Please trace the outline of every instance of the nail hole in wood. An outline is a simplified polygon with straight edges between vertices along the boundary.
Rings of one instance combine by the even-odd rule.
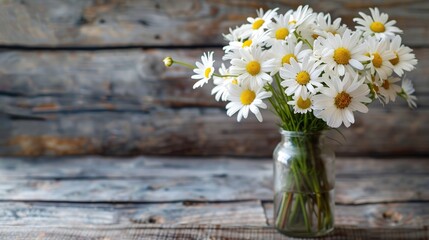
[[[138,20],[139,23],[144,26],[149,26],[149,23],[147,21],[143,20]]]

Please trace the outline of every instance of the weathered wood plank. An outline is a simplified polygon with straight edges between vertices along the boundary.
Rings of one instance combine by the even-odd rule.
[[[215,50],[219,64],[222,52],[215,48],[206,48],[195,50],[182,49],[174,50],[143,50],[77,51],[0,51],[0,103],[12,110],[36,114],[64,112],[69,113],[84,111],[140,111],[150,109],[156,106],[172,107],[201,106],[224,107],[223,103],[217,103],[210,94],[210,87],[193,90],[194,80],[190,79],[192,71],[182,67],[165,68],[161,60],[166,56],[171,56],[191,63],[198,60],[203,51]],[[419,61],[417,68],[406,76],[414,81],[417,96],[422,98],[418,105],[424,108],[428,108],[429,90],[429,48],[415,49],[416,56]],[[406,107],[405,103],[399,99],[400,107]],[[399,107],[397,103],[386,107]]]
[[[236,176],[210,176],[206,177],[181,177],[177,178],[173,177],[163,178],[164,177],[141,179],[124,179],[70,180],[4,180],[0,181],[1,187],[0,200],[29,201],[55,201],[78,202],[129,202],[134,203],[145,202],[186,201],[220,201],[253,200],[259,199],[268,200],[272,198],[271,182],[269,177],[253,176],[242,177]]]
[[[165,224],[172,225],[195,224],[210,224],[241,225],[266,226],[266,220],[262,206],[259,201],[246,201],[248,202],[224,203],[191,203],[139,204],[75,204],[45,203],[31,202],[33,203],[4,202],[0,203],[0,225],[5,226],[66,226],[81,225],[128,226],[146,224]]]
[[[428,226],[429,220],[429,203],[390,203],[388,204],[376,204],[354,205],[335,205],[335,225],[352,225],[361,228],[379,228],[388,227],[407,228]],[[269,225],[273,225],[274,222],[273,217],[273,205],[271,201],[263,204]]]
[[[294,2],[269,0],[262,2],[255,0],[243,2],[238,0],[224,1],[203,1],[199,0],[187,1],[143,1],[119,0],[104,2],[85,0],[77,3],[66,1],[15,1],[7,0],[1,2],[0,9],[0,45],[49,46],[47,47],[65,46],[127,46],[131,45],[146,46],[162,45],[189,46],[224,43],[221,34],[227,32],[227,28],[242,24],[248,16],[255,16],[255,9],[260,7],[269,8],[280,7],[282,13],[291,8],[295,8],[300,4],[309,4],[317,11],[329,12],[335,17],[342,17],[345,23],[353,27],[352,18],[357,17],[359,11],[369,12],[367,8],[375,6],[373,1],[366,1],[352,2],[345,0],[338,1],[327,4],[316,0]],[[428,2],[416,0],[401,1],[389,0],[375,4],[389,14],[391,18],[398,21],[397,25],[405,31],[404,38],[405,42],[417,46],[428,46],[429,30],[426,23],[429,19],[429,15],[423,10],[428,8]]]
[[[216,109],[181,108],[177,109],[156,109],[145,112],[85,112],[77,114],[62,114],[44,115],[50,118],[44,121],[36,120],[15,120],[3,121],[9,128],[3,130],[1,135],[5,143],[0,150],[1,155],[30,156],[53,156],[95,154],[112,155],[131,155],[140,154],[163,155],[218,155],[264,157],[270,157],[275,146],[279,141],[280,136],[277,129],[276,119],[266,111],[264,123],[257,122],[254,118],[238,123],[235,118],[228,117],[223,109]],[[429,110],[425,109],[413,111],[407,109],[383,110],[373,109],[367,114],[356,114],[356,125],[348,129],[341,129],[347,141],[336,148],[338,154],[355,155],[404,155],[414,154],[427,155],[429,151],[428,139],[429,133]]]
[[[67,171],[75,172],[76,178],[65,178],[39,174],[42,178],[36,176],[30,171],[26,179],[10,176],[0,180],[0,201],[54,201],[77,202],[136,202],[195,201],[231,201],[258,200],[271,201],[273,196],[272,187],[272,165],[270,160],[265,160],[263,164],[251,164],[247,167],[248,161],[238,161],[233,164],[227,164],[222,168],[215,168],[213,163],[217,161],[216,159],[197,162],[193,160],[187,164],[179,163],[187,161],[183,159],[174,164],[169,163],[163,171],[162,162],[158,163],[160,167],[157,171],[156,160],[152,160],[138,166],[131,164],[129,165],[146,173],[150,170],[154,173],[138,175],[132,174],[128,177],[115,178],[110,175],[95,177],[80,175],[81,168],[66,164],[63,168],[71,168]],[[358,171],[347,170],[344,175],[339,172],[336,183],[336,202],[342,204],[358,204],[388,202],[429,201],[429,177],[426,166],[424,172],[410,170],[403,173],[398,173],[398,167],[403,167],[404,161],[400,161],[397,167],[388,167],[384,173],[380,170],[366,172],[360,165],[365,164],[364,161],[355,161]],[[126,176],[128,172],[114,166],[103,171],[112,171],[116,168],[119,175]],[[425,160],[411,162],[422,166],[427,164]],[[4,169],[14,168],[14,166],[6,163]],[[25,168],[17,168],[13,171],[26,171]],[[103,163],[99,162],[97,167],[103,169]],[[150,167],[145,171],[145,165],[153,166],[154,163],[155,168]],[[174,174],[173,168],[178,169],[178,175]],[[392,161],[378,164],[394,164]],[[199,164],[194,171],[191,166]],[[57,175],[66,171],[61,169]],[[348,169],[354,166],[350,162]],[[37,162],[33,164],[37,170]],[[368,165],[369,169],[375,163]],[[205,174],[194,173],[200,171]],[[39,171],[45,170],[42,166]],[[105,164],[111,164],[108,160]],[[84,168],[88,165],[83,163]],[[219,161],[220,166],[223,161]],[[158,174],[157,178],[153,174]]]
[[[1,187],[0,200],[5,201],[53,201],[76,202],[132,202],[137,203],[173,201],[233,201],[254,200],[258,199],[271,202],[273,196],[271,178],[262,176],[223,176],[193,177],[164,177],[141,179],[131,179],[125,180],[119,179],[51,180],[0,180]],[[391,175],[376,177],[338,177],[336,183],[336,202],[344,204],[358,204],[388,202],[429,201],[429,176],[403,176]]]
[[[175,157],[163,157],[145,156],[133,158],[120,158],[89,156],[86,157],[50,158],[33,159],[25,158],[0,158],[0,179],[6,180],[11,179],[128,179],[147,177],[193,177],[216,176],[244,176],[263,175],[270,176],[273,164],[271,159],[219,158],[207,158],[195,157],[191,158]],[[395,158],[391,159],[369,158],[354,158],[337,157],[336,162],[336,174],[340,177],[368,176],[373,175],[422,175],[429,174],[429,165],[426,158]]]
[[[279,240],[292,239],[284,236],[277,232],[273,227],[239,226],[211,225],[187,225],[182,227],[156,226],[149,226],[116,228],[96,227],[98,228],[78,227],[60,227],[56,228],[46,227],[0,227],[0,237],[7,239],[25,240],[30,239],[58,239],[81,240],[104,239],[122,239],[127,240],[148,239],[177,239],[181,240],[194,239],[220,239],[239,240],[246,239],[253,240],[266,239]],[[429,231],[427,227],[415,228],[381,228],[363,229],[350,226],[338,226],[332,233],[325,237],[319,239],[335,240],[340,239],[408,239],[423,240],[429,238]]]
[[[273,202],[264,202],[263,207],[259,201],[245,201],[247,202],[188,203],[126,204],[112,204],[48,203],[32,202],[28,203],[12,202],[0,202],[0,222],[2,226],[59,226],[82,225],[80,224],[99,226],[101,225],[115,227],[145,224],[165,224],[172,225],[195,224],[217,224],[241,226],[249,225],[256,226],[265,226],[267,222],[271,225],[273,224]],[[429,203],[392,203],[388,204],[370,204],[353,206],[349,205],[335,205],[335,222],[336,226],[347,225],[363,228],[400,227],[402,228],[423,227],[429,222]]]
[[[278,136],[274,118],[267,115],[265,123],[259,124],[252,120],[239,124],[224,115],[223,103],[218,103],[210,96],[208,88],[192,90],[193,81],[189,79],[190,71],[180,67],[166,70],[161,61],[164,56],[170,55],[190,61],[196,60],[201,52],[208,49],[199,50],[131,50],[78,52],[68,51],[53,52],[43,51],[4,51],[0,53],[0,109],[13,115],[24,116],[20,119],[2,120],[2,126],[10,126],[2,129],[0,134],[2,139],[0,153],[6,155],[38,156],[43,155],[108,154],[119,155],[148,154],[226,155],[269,156],[278,140]],[[388,105],[384,110],[378,105],[367,115],[358,115],[357,124],[344,132],[349,142],[339,148],[339,152],[353,155],[378,154],[429,154],[429,147],[426,143],[429,130],[427,125],[429,96],[429,48],[415,50],[420,61],[418,69],[409,75],[415,82],[421,108],[415,112],[407,111],[405,104]],[[265,139],[265,141],[254,141],[254,139]],[[181,130],[190,129],[186,132]]]

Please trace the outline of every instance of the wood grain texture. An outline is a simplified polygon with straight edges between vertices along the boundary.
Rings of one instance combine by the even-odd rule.
[[[25,240],[30,239],[38,239],[42,240],[49,239],[89,240],[96,239],[122,239],[127,240],[148,239],[176,239],[180,240],[197,239],[213,239],[218,240],[222,239],[235,240],[241,240],[245,239],[252,240],[268,239],[277,240],[293,239],[284,236],[277,232],[273,227],[236,226],[210,225],[187,225],[182,227],[158,226],[124,227],[126,228],[112,228],[100,227],[96,228],[80,227],[76,228],[70,227],[59,227],[55,228],[47,227],[0,227],[0,237],[7,239]],[[319,239],[333,240],[344,239],[392,239],[390,240],[403,239],[424,240],[428,238],[429,232],[427,228],[382,228],[362,229],[351,226],[338,226],[332,233],[325,237]]]
[[[189,203],[185,202],[175,203],[141,204],[107,204],[109,203],[79,204],[45,203],[35,202],[28,203],[12,202],[6,202],[0,203],[0,224],[3,226],[71,226],[81,225],[104,226],[111,226],[120,227],[147,224],[166,224],[170,225],[199,224],[249,225],[258,226],[266,226],[266,219],[262,205],[259,201],[244,201],[233,203]]]
[[[197,61],[203,52],[215,51],[216,66],[220,66],[222,52],[219,48],[203,48],[194,50],[185,49],[163,50],[159,49],[143,50],[136,49],[130,50],[80,51],[0,51],[0,103],[11,111],[39,114],[63,112],[68,113],[83,111],[138,111],[150,109],[158,106],[167,107],[223,107],[224,104],[216,102],[210,94],[211,86],[195,90],[191,89],[195,81],[190,78],[192,71],[180,66],[166,68],[162,62],[163,57],[169,56],[190,63]],[[407,77],[414,81],[417,97],[422,98],[418,103],[421,108],[429,108],[429,48],[421,48],[414,51],[419,62],[414,71],[407,73]],[[400,107],[406,107],[405,102],[398,99]],[[373,104],[378,108],[383,108],[378,104]],[[388,109],[394,105],[387,105]]]
[[[271,159],[256,159],[216,157],[195,157],[189,158],[177,157],[143,156],[132,158],[121,158],[90,156],[84,157],[50,158],[0,158],[0,180],[21,179],[61,179],[65,180],[80,179],[133,179],[147,177],[177,177],[232,176],[242,176],[265,175],[270,177],[273,163]],[[342,177],[389,175],[424,175],[429,173],[429,164],[425,158],[389,158],[385,159],[375,158],[337,157],[336,162],[336,170],[337,176]]]
[[[113,155],[135,155],[140,154],[261,156],[270,157],[279,138],[275,120],[266,110],[264,123],[260,124],[253,118],[237,125],[234,118],[226,117],[223,103],[216,102],[210,94],[210,88],[192,90],[191,72],[183,68],[165,69],[161,62],[163,56],[170,55],[191,62],[195,60],[201,52],[209,49],[195,50],[147,50],[85,51],[4,51],[0,53],[0,108],[12,118],[2,120],[0,155],[39,156],[48,155],[53,156],[94,154]],[[413,112],[407,109],[406,103],[390,105],[383,108],[377,103],[367,115],[357,114],[357,124],[343,132],[349,141],[337,149],[339,154],[359,155],[380,154],[388,155],[397,154],[429,154],[429,130],[426,123],[429,118],[428,110],[429,88],[429,49],[417,49],[417,57],[421,60],[417,70],[408,76],[415,81],[421,109]]]
[[[280,7],[282,13],[301,4],[308,4],[317,11],[329,12],[335,17],[342,17],[343,21],[350,26],[354,26],[352,19],[358,16],[359,11],[369,12],[368,7],[377,6],[390,15],[391,19],[396,19],[400,28],[404,29],[404,41],[414,46],[428,46],[429,30],[426,23],[429,19],[427,12],[428,5],[426,1],[413,0],[401,1],[390,0],[381,2],[368,1],[351,2],[346,0],[336,1],[328,4],[314,0],[292,2],[283,0],[279,1],[270,0],[262,2],[254,0],[248,1],[234,0],[228,1],[220,0],[214,1],[192,0],[169,1],[165,0],[138,1],[130,0],[98,1],[86,0],[77,2],[69,1],[45,1],[41,0],[23,1],[6,0],[1,2],[0,9],[0,44],[5,45],[46,46],[50,47],[67,46],[144,46],[185,46],[224,44],[221,34],[227,32],[228,28],[241,24],[246,21],[247,16],[256,16],[255,10],[261,7],[268,8]]]
[[[415,227],[417,228],[427,226],[429,221],[429,204],[425,202],[426,203],[396,203],[376,204],[354,205],[341,205],[337,204],[335,207],[335,226],[350,225],[359,226],[359,228],[383,228],[387,227],[406,228],[411,228]],[[264,205],[265,213],[267,217],[269,225],[274,226],[273,213],[273,202],[266,202]]]
[[[272,222],[272,193],[267,195],[271,188],[272,163],[270,159],[262,160],[219,158],[195,158],[191,159],[155,157],[143,157],[128,159],[94,157],[53,159],[0,158],[0,239],[187,239],[288,239],[279,234],[271,227],[266,226]],[[386,159],[364,158],[339,158],[337,162],[338,176],[335,231],[323,239],[426,239],[428,235],[429,207],[428,203],[429,167],[426,158],[406,158]],[[418,194],[413,196],[408,195],[413,190]],[[233,200],[230,196],[239,196]],[[208,197],[201,201],[201,196]],[[346,192],[353,189],[354,193]]]
[[[241,201],[236,202],[199,203],[193,202],[142,204],[122,204],[100,203],[84,204],[80,203],[32,202],[6,202],[0,203],[0,222],[2,226],[42,226],[46,227],[74,225],[108,226],[113,227],[138,226],[142,224],[165,224],[177,226],[189,224],[219,224],[233,226],[266,226],[268,220],[269,225],[273,225],[273,202],[266,202],[262,205],[260,201]],[[385,204],[345,205],[335,205],[335,226],[351,225],[361,228],[381,228],[385,227],[408,228],[417,228],[426,226],[429,221],[429,203],[389,203]]]
[[[124,156],[141,154],[162,155],[216,155],[262,157],[271,157],[274,148],[279,141],[279,135],[276,123],[276,119],[272,116],[266,115],[264,123],[259,123],[254,119],[250,119],[238,124],[235,119],[226,116],[223,109],[211,108],[202,109],[194,108],[180,108],[178,109],[157,109],[145,112],[82,112],[78,114],[45,114],[46,120],[5,120],[4,125],[11,126],[3,131],[3,146],[0,150],[2,155],[29,156],[57,156],[95,154]],[[337,155],[394,155],[403,156],[411,154],[427,155],[429,151],[428,139],[429,127],[426,123],[429,121],[429,110],[420,110],[416,112],[406,109],[384,110],[373,109],[369,114],[357,114],[355,125],[348,129],[341,129],[346,138],[345,143],[336,147]]]
[[[193,201],[200,202],[256,200],[271,201],[273,196],[272,187],[272,160],[259,160],[260,162],[250,163],[246,161],[223,162],[218,159],[207,159],[203,161],[192,161],[178,160],[176,164],[166,161],[159,161],[155,158],[142,160],[138,164],[127,162],[122,164],[138,169],[143,169],[148,166],[148,170],[142,170],[142,174],[137,176],[131,173],[129,177],[119,177],[85,174],[82,170],[91,171],[84,167],[89,165],[100,166],[104,165],[101,160],[87,159],[90,163],[82,164],[83,167],[72,167],[79,162],[62,165],[56,165],[59,169],[55,170],[56,174],[50,175],[42,172],[50,171],[41,165],[39,170],[37,161],[33,163],[20,161],[24,166],[19,167],[6,161],[4,165],[0,165],[4,172],[8,170],[25,173],[27,177],[10,175],[0,180],[0,201],[43,201],[76,202],[93,202],[146,203],[173,201]],[[362,166],[366,164],[364,159],[342,164],[344,173],[339,172],[336,183],[336,202],[340,204],[359,204],[392,202],[429,201],[429,178],[426,160],[411,160],[410,163],[416,164],[416,169],[408,167],[409,171],[397,172],[408,163],[408,159],[374,162],[367,167],[380,170],[366,172]],[[128,176],[129,171],[116,163],[118,167],[108,168],[101,171],[111,171],[115,169],[120,176]],[[382,171],[383,164],[398,165]],[[31,170],[31,165],[42,173],[36,174]],[[216,164],[223,164],[225,167],[215,168]],[[171,169],[179,169],[176,176]],[[67,173],[64,178],[57,176]],[[196,170],[191,169],[197,164]],[[351,170],[356,166],[357,171]]]

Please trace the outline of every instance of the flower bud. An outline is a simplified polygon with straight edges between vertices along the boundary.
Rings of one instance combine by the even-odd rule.
[[[163,59],[163,61],[166,67],[169,67],[173,65],[173,59],[171,57],[167,57]]]

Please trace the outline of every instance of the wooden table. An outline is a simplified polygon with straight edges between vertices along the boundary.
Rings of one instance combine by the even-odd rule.
[[[272,228],[272,161],[267,159],[195,158],[173,158],[151,157],[125,158],[80,157],[63,159],[53,158],[28,159],[6,158],[0,159],[0,239],[104,239],[286,239]],[[429,239],[429,164],[427,158],[378,159],[368,158],[337,158],[336,210],[335,214],[336,230],[325,239]]]

